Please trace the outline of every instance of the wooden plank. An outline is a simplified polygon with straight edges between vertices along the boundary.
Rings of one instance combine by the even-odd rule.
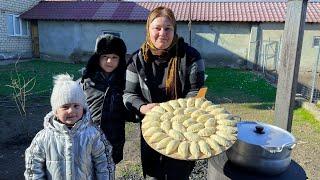
[[[276,98],[275,109],[275,125],[291,132],[294,103],[295,98],[298,75],[300,62],[302,42],[303,42],[304,28],[306,13],[307,4],[307,0],[288,0],[287,4],[287,8],[285,24],[283,36],[283,45],[282,43],[280,62],[278,70],[278,81]]]

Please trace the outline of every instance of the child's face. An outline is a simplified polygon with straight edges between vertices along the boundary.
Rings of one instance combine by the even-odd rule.
[[[80,120],[83,114],[83,106],[77,103],[69,103],[71,104],[67,104],[63,105],[56,110],[56,114],[55,114],[59,120],[63,123],[67,125],[71,125],[75,124],[78,120]]]
[[[109,72],[109,73],[115,70],[117,67],[118,66],[120,57],[118,55],[114,54],[105,54],[100,56],[99,64],[100,66],[105,72]]]

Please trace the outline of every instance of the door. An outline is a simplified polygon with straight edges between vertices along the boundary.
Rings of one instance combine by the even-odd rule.
[[[32,51],[33,57],[38,58],[40,57],[39,46],[39,39],[38,28],[38,24],[36,20],[32,20],[34,21],[31,21],[31,30],[32,46]]]

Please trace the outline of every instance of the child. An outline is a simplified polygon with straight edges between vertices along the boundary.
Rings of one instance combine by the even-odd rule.
[[[133,118],[124,106],[122,97],[125,83],[125,79],[126,61],[125,57],[126,53],[126,46],[122,39],[108,34],[99,36],[96,41],[95,51],[89,60],[84,71],[81,81],[82,86],[85,93],[89,108],[92,113],[92,119],[103,131],[113,147],[113,152],[112,156],[115,164],[119,163],[123,158],[123,149],[125,141],[125,121]]]
[[[44,121],[44,129],[37,133],[31,144],[27,149],[25,155],[26,170],[24,174],[26,179],[114,179],[114,170],[115,166],[111,157],[111,150],[112,148],[102,132],[92,123],[83,91],[80,85],[67,74],[62,74],[55,77],[51,100],[52,111],[45,116]]]

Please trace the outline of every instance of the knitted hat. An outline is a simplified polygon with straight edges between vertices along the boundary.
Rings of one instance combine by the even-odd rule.
[[[87,109],[86,100],[85,95],[79,83],[75,81],[73,81],[73,77],[72,77],[68,74],[61,74],[54,77],[54,86],[52,91],[51,100],[52,111],[54,112],[60,107],[63,105],[73,103],[77,103],[81,105],[86,109]]]
[[[95,52],[100,55],[105,54],[115,54],[119,56],[120,58],[125,56],[126,54],[127,49],[125,44],[123,40],[115,36],[108,34],[103,34],[105,35],[101,35],[96,39]]]

